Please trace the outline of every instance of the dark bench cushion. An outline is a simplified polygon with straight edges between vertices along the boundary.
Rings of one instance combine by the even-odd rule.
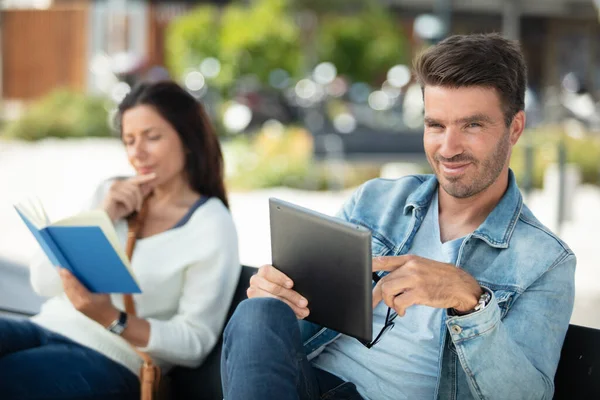
[[[221,383],[220,368],[220,363],[222,344],[222,337],[220,337],[215,347],[207,357],[204,362],[200,367],[193,369],[181,367],[176,367],[169,373],[174,399],[181,399],[210,400],[223,399]],[[246,292],[249,285],[250,278],[258,269],[244,265],[227,317],[228,322],[238,304],[247,297]]]
[[[570,325],[562,348],[560,361],[555,378],[555,392],[554,399],[562,400],[579,399],[600,399],[600,330],[574,325]]]

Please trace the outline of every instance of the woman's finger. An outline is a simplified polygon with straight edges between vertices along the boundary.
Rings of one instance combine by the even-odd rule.
[[[143,196],[139,187],[135,185],[131,184],[126,184],[122,186],[122,188],[123,192],[127,193],[127,195],[131,197],[135,203],[135,210],[139,212],[141,209],[143,202]]]
[[[156,179],[157,174],[154,172],[151,173],[142,175],[138,175],[128,179],[125,181],[139,186],[140,185],[148,183]]]
[[[112,192],[111,195],[114,202],[120,204],[124,207],[126,211],[125,215],[129,214],[136,210],[135,199],[125,191],[121,187]]]

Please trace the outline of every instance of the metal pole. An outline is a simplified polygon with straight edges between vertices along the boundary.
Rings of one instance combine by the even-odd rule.
[[[439,40],[441,40],[448,36],[451,32],[452,16],[452,0],[434,0],[433,10],[435,15],[439,18],[443,25],[444,29]]]
[[[529,135],[526,135],[525,139],[524,154],[524,173],[523,186],[525,195],[528,200],[533,188],[534,170],[534,147],[533,142]]]
[[[507,39],[516,40],[520,40],[520,8],[519,3],[515,0],[503,0],[503,19],[502,24],[503,34]]]
[[[344,144],[342,139],[338,134],[330,133],[323,136],[325,155],[325,163],[327,170],[327,185],[329,190],[343,190],[345,181]]]
[[[558,169],[559,177],[558,198],[557,221],[557,234],[560,235],[561,233],[562,226],[564,222],[565,212],[564,208],[565,206],[565,202],[566,166],[566,147],[565,140],[563,135],[560,140],[558,144]]]

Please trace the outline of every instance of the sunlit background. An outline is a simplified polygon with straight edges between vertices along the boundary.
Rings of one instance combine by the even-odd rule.
[[[600,273],[597,254],[597,227],[600,223],[600,37],[598,5],[590,0],[329,0],[164,1],[4,0],[0,12],[0,308],[35,311],[40,302],[27,287],[27,263],[38,247],[12,208],[13,202],[32,195],[39,197],[53,219],[77,212],[101,180],[132,173],[112,125],[115,106],[139,80],[175,79],[206,106],[223,144],[232,212],[239,232],[242,263],[256,267],[271,261],[267,197],[276,196],[332,215],[359,184],[374,177],[396,178],[407,174],[428,172],[422,141],[423,96],[411,73],[411,61],[416,53],[453,33],[500,32],[506,37],[520,40],[529,67],[526,106],[529,127],[513,153],[513,167],[528,204],[542,222],[560,235],[574,250],[578,259],[575,323],[600,327]]]

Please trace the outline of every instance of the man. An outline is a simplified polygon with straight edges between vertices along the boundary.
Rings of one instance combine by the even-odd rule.
[[[247,300],[241,303],[225,331],[222,372],[226,400],[285,399],[552,399],[553,379],[573,307],[575,258],[571,250],[535,218],[524,204],[509,165],[511,152],[525,126],[524,102],[526,67],[518,45],[497,35],[452,36],[426,51],[415,63],[415,72],[423,89],[425,112],[424,146],[434,175],[406,177],[395,181],[377,179],[360,186],[338,215],[372,230],[373,267],[381,278],[374,287],[374,332],[382,332],[371,349],[352,338],[324,329],[312,329],[303,319],[310,313],[310,304],[295,291],[291,280],[272,266],[263,266],[251,281]]]

